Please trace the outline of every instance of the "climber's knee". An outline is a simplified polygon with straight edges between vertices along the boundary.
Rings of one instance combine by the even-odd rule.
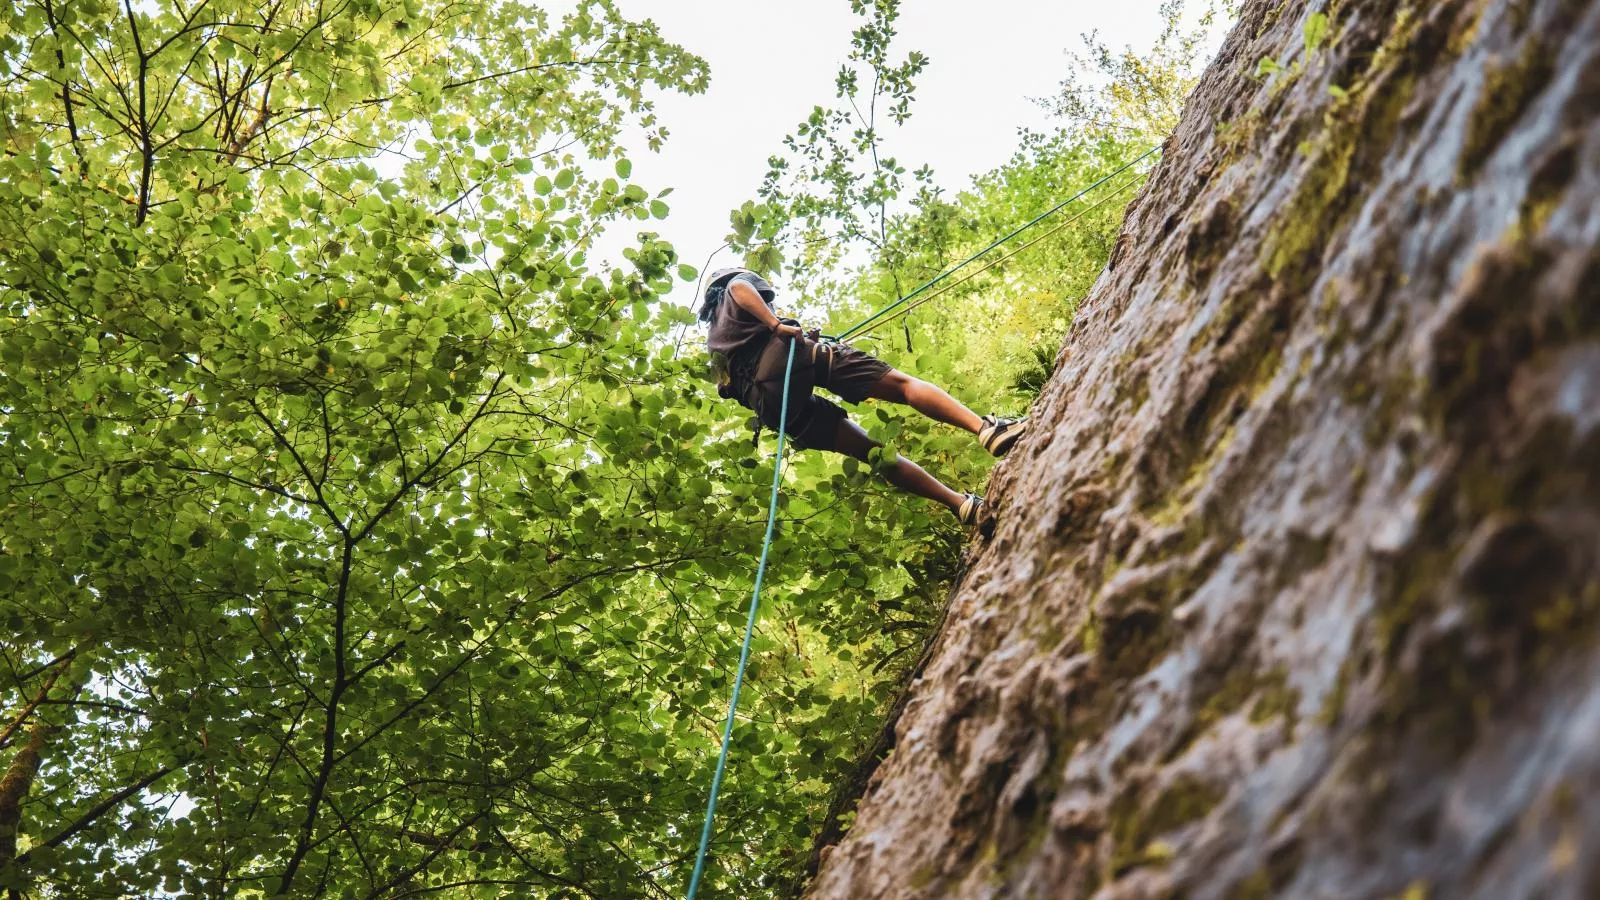
[[[837,452],[866,462],[870,450],[880,445],[871,439],[861,427],[847,418],[841,418],[837,424],[834,445],[831,449]]]

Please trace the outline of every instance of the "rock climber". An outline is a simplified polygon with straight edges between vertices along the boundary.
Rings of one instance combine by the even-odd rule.
[[[698,319],[709,324],[708,349],[718,355],[724,374],[718,393],[754,411],[765,427],[778,428],[789,342],[796,342],[790,384],[786,433],[798,447],[831,451],[867,461],[870,450],[879,446],[835,402],[812,393],[814,387],[823,387],[851,404],[872,398],[907,405],[930,418],[971,432],[993,456],[1005,456],[1027,428],[1027,420],[977,415],[941,388],[901,372],[867,353],[844,343],[819,341],[815,329],[807,333],[792,319],[780,319],[772,308],[777,293],[763,277],[747,269],[734,267],[713,271],[703,294]],[[977,523],[984,501],[976,494],[955,492],[902,455],[879,470],[896,488],[947,506],[965,526]]]

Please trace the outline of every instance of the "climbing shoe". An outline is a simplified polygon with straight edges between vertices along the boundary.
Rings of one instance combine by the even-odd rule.
[[[962,525],[969,526],[976,524],[980,514],[985,505],[984,501],[979,495],[968,493],[963,501],[955,511]]]
[[[979,441],[986,450],[996,457],[1001,457],[1007,454],[1021,435],[1027,430],[1028,422],[1026,418],[1016,420],[991,416],[982,416],[983,425],[978,434]]]

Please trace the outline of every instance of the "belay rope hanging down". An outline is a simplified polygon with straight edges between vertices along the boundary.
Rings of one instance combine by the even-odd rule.
[[[737,706],[759,609],[760,595],[773,537],[783,468],[790,380],[796,343],[791,338],[785,367],[773,478],[766,525],[744,634],[719,753],[710,790],[698,849],[687,893],[687,900],[694,900],[705,867],[718,797],[725,770]],[[847,329],[837,336],[823,337],[829,341],[841,342],[857,337],[901,316],[1069,226],[1120,194],[1138,180],[1130,179],[1090,206],[1041,235],[992,260],[960,279],[924,296],[927,291],[992,250],[1006,243],[1150,157],[1160,149],[1157,145],[1075,194]]]
[[[791,338],[786,362],[772,486],[767,521],[740,656],[733,687],[719,754],[711,787],[699,846],[687,897],[693,900],[702,874],[710,838],[716,804],[726,762],[737,704],[759,607],[760,594],[773,534],[781,480],[790,379],[796,344]]]

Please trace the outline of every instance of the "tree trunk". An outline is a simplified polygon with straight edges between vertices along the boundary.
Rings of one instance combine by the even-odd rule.
[[[16,858],[17,842],[21,818],[21,805],[29,792],[40,764],[43,749],[52,727],[41,719],[36,719],[29,729],[27,741],[14,757],[0,780],[0,872],[4,872]]]
[[[1109,267],[1083,305],[1035,411],[1035,428],[993,478],[998,528],[974,553],[929,662],[896,726],[895,749],[872,779],[852,830],[823,860],[811,897],[1491,898],[1600,897],[1600,217],[1600,0],[1249,0],[1130,214]],[[1312,14],[1328,15],[1326,37],[1306,44]],[[1264,56],[1282,69],[1257,81]]]

